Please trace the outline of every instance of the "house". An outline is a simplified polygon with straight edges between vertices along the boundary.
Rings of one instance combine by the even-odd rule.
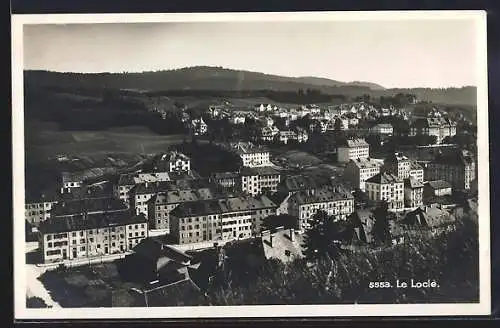
[[[143,239],[140,243],[133,247],[132,252],[126,256],[123,262],[123,267],[131,279],[148,284],[155,281],[161,284],[169,284],[189,278],[188,269],[196,270],[198,263],[194,263],[193,258],[185,253],[170,246],[168,244],[164,236],[156,236]]]
[[[389,211],[399,211],[404,209],[404,181],[395,175],[387,172],[381,172],[365,181],[366,191],[368,195],[368,199],[373,202],[387,201],[389,206]]]
[[[386,135],[390,136],[393,135],[394,131],[392,124],[380,123],[372,127],[370,130],[371,133],[381,135]]]
[[[243,167],[240,172],[241,180],[241,190],[254,196],[262,193],[268,191],[272,192],[276,192],[278,186],[280,182],[280,173],[275,169],[269,166],[264,166],[262,167]]]
[[[197,136],[203,135],[207,133],[208,127],[206,123],[204,121],[202,117],[198,118],[191,121],[191,130],[194,135]]]
[[[424,186],[424,196],[427,197],[439,197],[452,195],[452,188],[451,184],[443,180],[436,180],[432,181],[428,181]]]
[[[62,184],[60,189],[60,193],[62,194],[66,193],[70,193],[76,188],[80,188],[83,184],[83,179],[81,174],[80,173],[70,172],[63,172],[61,175],[61,180]]]
[[[410,177],[422,183],[424,182],[424,169],[421,165],[414,161],[411,161],[410,164],[409,173],[409,177]]]
[[[50,190],[34,197],[28,194],[25,203],[25,218],[30,225],[37,226],[41,222],[51,217],[51,210],[54,205],[58,203],[58,198],[56,194]]]
[[[277,206],[267,196],[262,196],[258,198],[248,197],[242,197],[226,199],[197,201],[182,203],[171,212],[170,225],[170,232],[177,244],[186,244],[222,240],[232,240],[249,238],[259,231],[262,220],[267,216],[275,214]]]
[[[370,158],[358,158],[356,159],[352,159],[348,162],[344,171],[344,176],[347,180],[352,182],[355,188],[359,188],[363,193],[365,190],[365,181],[370,178],[381,172],[380,171],[381,163]]]
[[[353,244],[371,244],[377,242],[377,238],[374,232],[375,219],[372,212],[368,210],[355,210],[348,218],[353,228]],[[390,217],[389,222],[390,243],[394,245],[404,243],[405,239],[403,227],[397,222]]]
[[[303,235],[296,232],[293,228],[289,229],[285,229],[282,227],[278,227],[275,232],[271,232],[268,230],[261,232],[261,238],[264,255],[267,260],[272,259],[277,259],[284,263],[289,263],[296,259],[303,258],[302,248],[303,240]]]
[[[88,214],[84,212],[76,215],[51,218],[41,223],[39,227],[39,248],[42,254],[43,263],[49,263],[70,260],[86,259],[113,254],[122,254],[128,252],[143,239],[148,236],[148,223],[145,215],[136,215],[127,211],[125,212],[104,212]]]
[[[340,116],[342,117],[337,117],[334,119],[333,126],[337,125],[341,128],[339,129],[344,131],[349,129],[349,119],[345,116]],[[335,129],[334,127],[332,130]]]
[[[208,112],[211,117],[214,118],[218,117],[221,113],[223,109],[223,106],[217,105],[213,105],[209,106]]]
[[[454,225],[456,221],[455,217],[439,205],[435,204],[430,206],[420,207],[410,212],[403,218],[402,222],[408,229],[423,230],[430,231],[432,234],[454,229]]]
[[[275,126],[270,127],[266,126],[261,129],[261,140],[264,141],[272,141],[279,132],[279,128],[278,130]]]
[[[276,140],[282,143],[287,144],[288,144],[289,141],[297,141],[298,137],[296,132],[289,130],[285,131],[281,131],[275,136]]]
[[[349,193],[333,187],[326,187],[317,190],[303,191],[299,191],[291,195],[288,201],[288,214],[292,215],[298,218],[298,223],[297,225],[302,232],[310,227],[309,219],[318,211],[321,210],[325,211],[329,215],[334,216],[339,219],[343,220],[354,211],[354,197]]]
[[[297,140],[299,143],[303,143],[307,142],[308,138],[308,134],[306,130],[302,128],[298,127],[296,129],[297,136]]]
[[[437,155],[434,160],[427,164],[427,176],[429,180],[443,180],[449,182],[452,186],[453,189],[460,190],[470,190],[474,180],[476,180],[476,161],[473,155],[469,151],[457,149],[456,150],[448,151]]]
[[[271,166],[269,151],[267,148],[260,146],[256,146],[249,142],[238,142],[236,143],[230,143],[226,148],[230,151],[238,155],[242,160],[242,166],[249,167]]]
[[[254,110],[258,112],[271,112],[279,109],[276,107],[278,106],[274,106],[270,104],[259,104],[254,106]]]
[[[242,115],[236,115],[238,114],[234,115],[230,118],[230,123],[235,125],[244,124],[246,120],[246,117]]]
[[[190,162],[191,164],[190,158],[186,155],[182,153],[175,151],[172,151],[156,156],[152,159],[152,163],[150,163],[150,170],[144,173],[158,173],[165,172],[169,173],[178,172],[189,172],[191,169]],[[169,181],[166,178],[162,181]]]
[[[405,206],[411,208],[415,208],[423,205],[423,192],[424,186],[422,182],[411,177],[404,180],[404,196]]]
[[[440,144],[445,137],[449,137],[453,136],[457,134],[457,126],[456,122],[446,118],[440,117],[430,117],[426,118],[422,118],[414,120],[410,125],[410,136],[423,135],[436,136],[436,144]]]
[[[352,159],[359,159],[357,158],[365,159],[369,157],[369,144],[363,139],[350,139],[342,143],[337,146],[337,150],[338,162],[343,163],[348,163]]]

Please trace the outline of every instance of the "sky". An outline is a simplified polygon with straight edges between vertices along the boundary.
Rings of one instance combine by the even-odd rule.
[[[328,78],[344,82],[355,81],[370,81],[388,88],[399,87],[459,87],[467,85],[476,85],[476,25],[474,20],[456,19],[452,20],[434,19],[436,20],[285,22],[191,22],[169,23],[49,24],[24,26],[24,68],[65,72],[134,72],[164,70],[193,66],[219,66],[286,76],[312,76]]]

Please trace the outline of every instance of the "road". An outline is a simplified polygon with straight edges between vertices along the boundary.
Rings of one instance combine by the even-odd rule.
[[[51,267],[39,267],[34,264],[26,264],[26,293],[28,297],[38,297],[44,300],[44,301],[49,307],[58,308],[62,308],[59,304],[53,300],[50,294],[38,278],[46,271]],[[35,243],[26,243],[26,253],[36,250],[38,245]]]

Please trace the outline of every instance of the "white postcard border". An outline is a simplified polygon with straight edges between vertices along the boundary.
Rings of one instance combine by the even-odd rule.
[[[14,270],[14,285],[15,319],[108,319],[167,318],[262,317],[373,316],[431,316],[454,315],[487,315],[491,313],[490,252],[489,159],[487,66],[486,11],[381,11],[377,12],[305,12],[283,13],[207,13],[157,14],[60,14],[38,15],[12,15],[12,105],[13,170]],[[26,309],[26,277],[24,227],[24,127],[23,82],[23,24],[125,23],[195,22],[246,21],[315,21],[405,20],[410,19],[474,19],[477,23],[477,70],[478,74],[477,93],[478,157],[478,191],[480,270],[480,302],[472,304],[387,304],[365,305],[315,305],[184,307],[152,308],[98,308]]]

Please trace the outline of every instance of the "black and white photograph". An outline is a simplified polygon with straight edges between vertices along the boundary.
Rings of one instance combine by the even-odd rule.
[[[264,317],[450,315],[490,314],[490,221],[486,39],[486,13],[479,11],[381,12],[22,15],[12,15],[14,257],[15,317],[21,319]]]

